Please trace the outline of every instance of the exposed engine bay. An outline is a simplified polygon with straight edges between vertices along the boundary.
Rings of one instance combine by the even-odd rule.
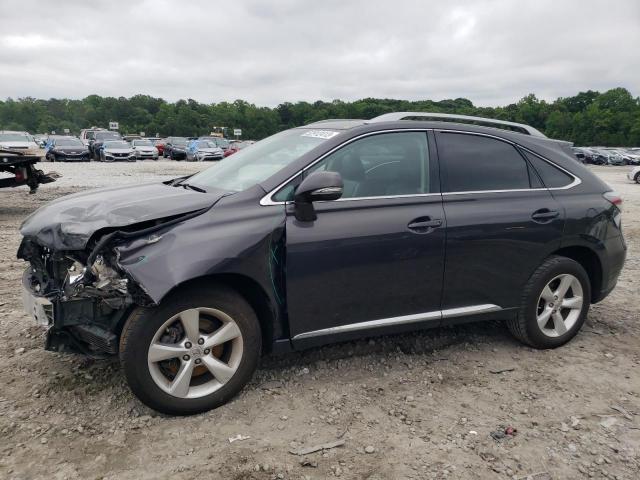
[[[30,265],[25,272],[23,280],[25,289],[40,300],[40,304],[50,305],[45,311],[49,333],[45,348],[56,351],[71,350],[94,356],[117,353],[117,337],[112,333],[134,306],[146,306],[154,304],[135,283],[118,267],[116,251],[105,247],[101,253],[89,254],[83,251],[57,252],[25,239],[18,253],[19,257],[29,261]]]

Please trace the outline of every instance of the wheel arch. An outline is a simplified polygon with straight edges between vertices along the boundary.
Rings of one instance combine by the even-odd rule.
[[[551,254],[569,258],[580,264],[586,271],[591,283],[591,302],[594,303],[602,287],[603,275],[602,263],[596,252],[589,248],[584,246],[566,246],[555,251]]]
[[[260,324],[262,336],[262,351],[266,353],[270,352],[278,330],[277,325],[280,316],[277,306],[273,304],[267,293],[257,281],[243,274],[231,273],[220,273],[216,274],[206,275],[190,279],[175,286],[164,295],[160,303],[169,296],[174,294],[178,291],[204,285],[213,286],[217,284],[231,288],[243,297],[251,306],[254,310]]]

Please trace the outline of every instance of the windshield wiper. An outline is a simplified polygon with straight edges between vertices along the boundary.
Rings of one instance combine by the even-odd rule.
[[[204,189],[200,187],[190,184],[182,182],[177,185],[184,187],[184,188],[193,190],[199,192],[203,193],[207,193],[208,192]]]

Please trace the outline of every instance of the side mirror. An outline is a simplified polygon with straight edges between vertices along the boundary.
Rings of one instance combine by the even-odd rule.
[[[296,219],[300,221],[314,221],[317,217],[312,202],[317,201],[330,201],[339,199],[343,193],[343,181],[339,173],[327,171],[319,171],[311,174],[300,184],[296,190],[294,198],[295,210]]]

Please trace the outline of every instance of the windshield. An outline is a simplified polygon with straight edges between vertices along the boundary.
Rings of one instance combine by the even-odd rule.
[[[217,145],[222,148],[228,148],[229,144],[229,141],[223,138],[215,138],[214,140]]]
[[[151,141],[147,140],[135,140],[131,143],[135,146],[153,146],[153,144]]]
[[[97,132],[95,135],[95,139],[98,140],[117,139],[121,139],[120,134],[113,132]]]
[[[216,143],[212,141],[200,140],[197,144],[197,148],[217,148],[217,147]]]
[[[104,143],[104,148],[109,149],[119,149],[130,148],[130,146],[127,142],[123,141],[109,141]]]
[[[265,180],[323,142],[340,133],[336,131],[326,130],[292,129],[277,134],[253,144],[252,148],[243,150],[222,160],[215,165],[189,178],[188,182],[197,185],[235,191],[241,191]]]
[[[63,138],[61,139],[56,139],[55,142],[55,146],[59,146],[84,147],[84,145],[79,139],[71,138]]]
[[[0,133],[0,142],[14,141],[15,142],[28,142],[32,141],[29,135],[25,134],[17,133]]]

